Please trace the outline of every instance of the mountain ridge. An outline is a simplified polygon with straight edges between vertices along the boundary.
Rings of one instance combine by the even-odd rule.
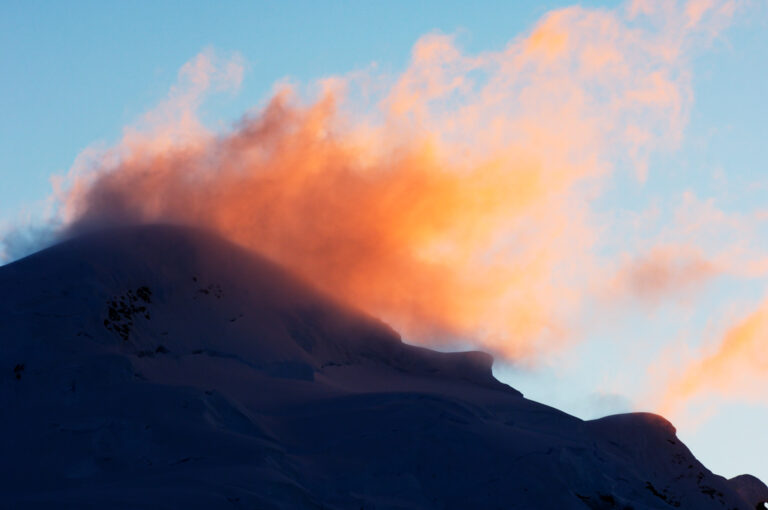
[[[164,225],[124,227],[77,237],[0,268],[0,359],[7,368],[0,392],[10,412],[0,422],[9,455],[1,467],[0,486],[13,503],[23,506],[55,504],[163,507],[356,508],[660,508],[694,505],[698,508],[754,508],[768,493],[761,481],[747,477],[729,481],[706,470],[676,437],[674,427],[660,416],[636,413],[586,422],[530,400],[492,376],[492,358],[484,353],[441,353],[406,344],[388,325],[330,299],[275,264],[208,233],[189,228]]]

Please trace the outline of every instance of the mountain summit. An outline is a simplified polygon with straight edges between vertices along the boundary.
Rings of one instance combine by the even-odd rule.
[[[387,325],[328,298],[277,265],[204,231],[172,226],[143,226],[116,229],[75,238],[0,268],[0,362],[4,368],[0,384],[2,455],[0,466],[0,506],[12,508],[49,507],[93,508],[424,509],[441,508],[603,509],[697,508],[753,510],[768,499],[768,487],[748,475],[727,480],[708,471],[677,438],[673,426],[659,416],[641,413],[613,416],[586,422],[530,400],[492,376],[492,357],[481,352],[441,353],[405,344]]]

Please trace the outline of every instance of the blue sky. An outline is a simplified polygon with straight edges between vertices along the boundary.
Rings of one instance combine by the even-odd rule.
[[[51,191],[50,176],[65,174],[82,151],[93,144],[116,144],[126,127],[163,99],[176,81],[180,66],[208,48],[224,59],[240,54],[245,66],[241,88],[209,97],[199,115],[214,131],[268,100],[276,82],[287,80],[300,83],[368,68],[374,61],[382,73],[396,75],[408,68],[413,46],[426,33],[454,34],[456,43],[467,55],[500,50],[511,40],[526,36],[549,11],[573,4],[566,2],[421,2],[417,7],[408,2],[232,2],[224,5],[199,2],[117,3],[101,2],[8,2],[0,6],[0,61],[3,71],[0,88],[0,226],[25,224],[27,215],[40,218]],[[620,266],[624,255],[633,261],[674,239],[718,264],[733,254],[722,247],[748,240],[733,266],[757,265],[763,260],[768,234],[761,220],[768,192],[767,108],[764,96],[768,88],[768,10],[765,2],[741,2],[731,20],[712,42],[698,45],[682,64],[690,75],[692,100],[679,143],[666,147],[657,143],[650,152],[647,178],[640,183],[626,160],[618,155],[614,162],[619,169],[600,181],[601,193],[590,202],[590,214],[600,234],[594,250],[596,259]],[[650,374],[682,370],[690,363],[673,359],[695,359],[699,348],[715,348],[737,322],[757,311],[766,294],[765,271],[744,271],[731,266],[694,285],[647,298],[621,297],[622,305],[608,306],[593,295],[580,311],[578,339],[533,367],[514,362],[497,363],[496,374],[531,397],[585,417],[646,408],[649,389],[660,381]],[[736,388],[720,391],[702,389],[672,418],[692,451],[714,471],[730,477],[746,470],[768,480],[763,460],[768,448],[768,397],[759,395],[768,378],[755,375],[746,377],[743,399]],[[674,223],[679,215],[716,219],[697,230],[688,222]],[[621,2],[581,2],[586,9],[624,9]],[[753,349],[768,357],[768,336],[750,340]],[[669,287],[689,285],[675,279]]]

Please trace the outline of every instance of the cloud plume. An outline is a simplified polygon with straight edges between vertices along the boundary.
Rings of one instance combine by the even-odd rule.
[[[500,50],[468,55],[449,35],[427,34],[415,44],[409,66],[401,75],[387,76],[368,71],[320,80],[308,98],[289,86],[279,86],[266,105],[247,114],[232,128],[218,133],[205,128],[196,114],[208,91],[240,85],[242,65],[205,52],[185,66],[167,100],[133,126],[115,146],[84,151],[68,176],[55,183],[63,221],[71,229],[135,222],[171,222],[204,226],[278,261],[336,297],[384,318],[415,341],[474,338],[491,350],[517,359],[531,359],[574,335],[570,328],[596,264],[593,249],[596,236],[588,204],[617,165],[630,169],[643,181],[650,151],[679,141],[691,101],[688,60],[698,37],[716,30],[730,17],[729,3],[696,2],[668,7],[637,1],[616,10],[593,10],[575,7],[549,12],[529,31]]]

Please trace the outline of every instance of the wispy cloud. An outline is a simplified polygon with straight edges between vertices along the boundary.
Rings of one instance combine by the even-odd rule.
[[[764,301],[759,307],[730,324],[718,341],[685,360],[683,364],[675,370],[660,399],[659,409],[664,413],[677,412],[689,401],[697,397],[723,397],[728,400],[767,403],[768,397],[765,392],[768,370],[768,301]]]
[[[662,298],[687,294],[697,290],[710,279],[719,273],[718,267],[706,257],[704,253],[690,246],[658,245],[649,251],[627,259],[609,283],[610,293],[617,297],[632,297],[650,304],[657,304]]]

